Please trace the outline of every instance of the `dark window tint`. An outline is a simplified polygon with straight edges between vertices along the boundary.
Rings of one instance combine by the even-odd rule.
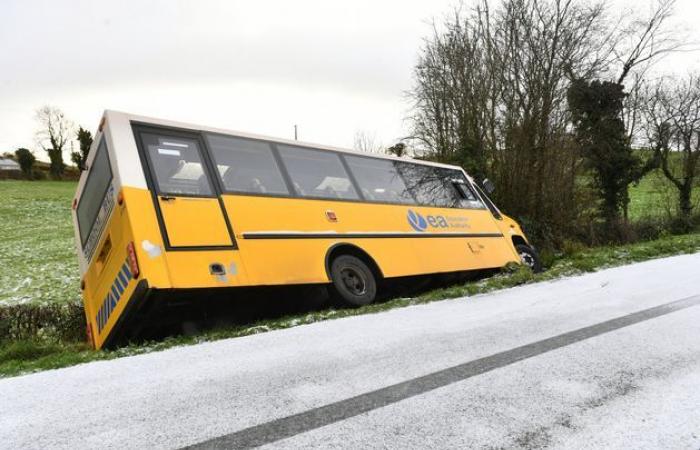
[[[338,155],[335,153],[309,149],[286,145],[278,145],[283,162],[292,180],[295,189],[299,195],[309,197],[351,199],[359,199],[358,195]]]
[[[445,207],[484,208],[471,190],[466,179],[461,171],[457,170],[402,162],[397,164],[399,171],[406,182],[408,188],[420,204]]]
[[[102,140],[97,150],[94,160],[90,166],[87,180],[83,190],[81,196],[77,209],[77,215],[82,246],[86,242],[99,211],[108,188],[112,180],[112,173],[106,145],[104,140]]]
[[[207,135],[207,141],[225,189],[229,191],[288,195],[289,193],[269,143],[260,141],[216,135]]]
[[[141,135],[145,149],[148,155],[152,171],[160,193],[166,193],[170,194],[211,196],[213,191],[205,171],[198,142],[194,139],[166,136],[148,133],[142,133]]]
[[[346,155],[345,158],[355,179],[361,190],[364,198],[369,201],[397,203],[414,203],[414,199],[408,190],[403,180],[392,161],[380,159]]]

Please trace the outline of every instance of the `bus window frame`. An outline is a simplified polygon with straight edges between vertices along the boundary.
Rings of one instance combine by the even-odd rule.
[[[269,144],[272,156],[278,168],[284,184],[287,189],[289,194],[275,193],[264,193],[250,192],[226,188],[223,178],[223,175],[219,173],[218,168],[215,172],[216,177],[221,187],[221,193],[230,195],[257,196],[287,198],[297,198],[294,194],[293,184],[284,166],[275,142],[263,139],[254,138],[239,136],[217,132],[201,131],[203,139],[207,142],[207,151],[210,152],[212,162],[216,167],[216,159],[213,153],[209,147],[208,135],[224,137],[225,138],[234,138]]]
[[[156,195],[153,186],[155,180],[151,180],[150,165],[147,170],[143,160],[149,158],[145,153],[138,131],[145,130],[157,134],[159,130],[174,134],[179,133],[186,136],[197,135],[205,158],[213,177],[216,188],[214,196],[220,198],[221,195],[229,195],[289,199],[301,199],[305,200],[343,202],[411,207],[412,206],[459,210],[489,210],[488,206],[482,201],[483,207],[447,206],[436,205],[417,202],[414,195],[414,202],[410,203],[375,201],[365,199],[357,182],[345,159],[345,154],[367,159],[391,161],[394,166],[398,163],[411,164],[459,172],[469,182],[468,177],[461,168],[440,166],[409,160],[399,160],[392,158],[379,158],[374,156],[323,148],[294,142],[279,142],[262,138],[244,136],[217,131],[211,131],[176,127],[131,120],[130,124],[136,138],[139,154],[149,189]],[[267,143],[271,145],[273,155],[279,167],[290,194],[282,194],[245,192],[230,190],[225,188],[221,174],[215,168],[213,157],[206,141],[206,134],[245,139]],[[326,197],[302,196],[297,193],[287,169],[280,155],[278,144],[296,146],[306,149],[332,153],[338,155],[358,195],[359,199],[330,198]],[[164,193],[158,195],[186,196],[180,194]],[[213,198],[209,196],[186,195],[190,197],[196,197]],[[402,179],[406,185],[405,177],[397,170]]]
[[[476,182],[472,183],[475,193],[476,191],[482,202],[496,220],[503,220],[503,216],[499,209],[481,189]]]
[[[315,147],[293,144],[280,144],[290,147],[296,147],[305,150],[320,152],[327,152],[335,154],[337,156],[342,168],[346,173],[351,184],[357,195],[357,199],[348,198],[326,197],[322,196],[304,195],[299,193],[289,172],[285,164],[280,150],[278,147],[279,143],[275,143],[274,147],[280,159],[281,166],[285,172],[291,184],[292,191],[295,195],[293,198],[318,200],[337,201],[344,201],[364,203],[367,202],[362,194],[357,182],[354,176],[351,172],[342,152],[326,150]]]
[[[145,157],[148,161],[148,174],[153,184],[156,189],[157,195],[164,196],[199,198],[215,198],[218,196],[217,189],[210,173],[210,169],[205,158],[202,138],[195,132],[190,134],[183,132],[178,137],[176,133],[170,133],[169,130],[164,134],[172,134],[174,138],[186,139],[195,141],[199,146],[199,152],[203,173],[207,179],[211,194],[206,194],[178,193],[161,190],[159,182],[153,170],[155,166],[150,154],[143,141],[142,133],[157,135],[160,134],[155,130],[141,129],[139,132],[139,142]],[[143,171],[146,172],[145,166]]]

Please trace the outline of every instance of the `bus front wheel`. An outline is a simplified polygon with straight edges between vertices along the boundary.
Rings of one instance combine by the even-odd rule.
[[[372,303],[375,299],[377,292],[377,281],[372,271],[364,261],[352,255],[340,255],[333,260],[330,268],[332,285],[331,290],[334,298],[340,306],[349,307],[359,307]]]
[[[521,263],[529,267],[534,273],[538,273],[543,271],[543,269],[539,256],[533,247],[523,244],[516,245],[516,249],[520,257]]]

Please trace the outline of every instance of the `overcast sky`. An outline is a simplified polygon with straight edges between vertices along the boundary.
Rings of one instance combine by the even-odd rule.
[[[178,0],[60,1],[0,0],[0,153],[24,146],[34,149],[35,110],[46,103],[60,107],[74,122],[94,131],[105,108],[280,137],[292,138],[294,123],[299,125],[299,139],[350,148],[356,131],[363,130],[389,145],[406,133],[404,121],[409,106],[403,94],[412,84],[411,72],[423,37],[430,32],[429,20],[447,13],[457,0],[250,1]],[[700,20],[700,0],[677,0],[678,26],[687,28],[688,37],[700,43],[700,32],[694,30]],[[657,70],[680,72],[700,67],[700,52],[670,56],[657,66]],[[615,0],[613,8],[617,11],[626,6],[648,4],[644,1]]]

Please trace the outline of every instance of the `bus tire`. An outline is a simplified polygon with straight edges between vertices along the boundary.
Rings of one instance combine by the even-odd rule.
[[[516,249],[522,263],[531,269],[535,273],[539,273],[543,271],[543,268],[539,256],[533,247],[525,244],[517,244]]]
[[[377,282],[374,273],[366,263],[357,257],[350,255],[341,255],[333,259],[330,270],[332,284],[330,290],[335,303],[343,307],[350,307],[355,308],[370,304],[375,300],[377,292]]]

